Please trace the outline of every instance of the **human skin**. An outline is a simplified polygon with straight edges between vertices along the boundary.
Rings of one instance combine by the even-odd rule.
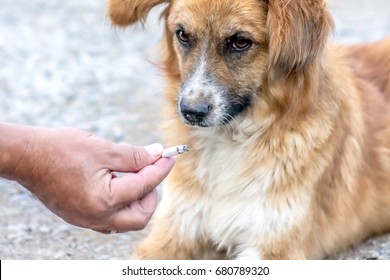
[[[175,157],[167,158],[161,158],[163,148],[159,143],[144,147],[125,144],[116,144],[75,128],[45,128],[4,123],[0,123],[0,176],[10,180],[17,181],[43,202],[46,207],[69,223],[80,227],[89,228],[103,233],[118,232],[124,232],[143,229],[149,221],[154,212],[158,202],[156,188],[169,173],[175,162]],[[121,172],[121,176],[117,176],[117,172]]]

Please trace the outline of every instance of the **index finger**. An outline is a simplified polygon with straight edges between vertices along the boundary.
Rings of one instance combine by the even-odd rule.
[[[137,172],[143,168],[156,162],[161,156],[164,147],[160,144],[154,144],[147,146],[137,146],[126,144],[114,144],[112,148],[112,152],[109,159],[107,159],[108,163],[108,167],[111,171],[122,172]]]

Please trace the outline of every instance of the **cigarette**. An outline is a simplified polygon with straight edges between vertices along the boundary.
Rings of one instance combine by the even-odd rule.
[[[162,155],[162,157],[166,158],[174,156],[185,153],[188,153],[190,150],[188,146],[189,145],[176,145],[178,146],[171,147],[163,150]]]

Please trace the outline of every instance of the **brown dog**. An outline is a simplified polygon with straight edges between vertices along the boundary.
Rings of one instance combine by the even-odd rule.
[[[313,259],[320,258],[362,241],[370,235],[390,230],[390,39],[369,45],[350,47],[327,46],[327,38],[334,24],[323,0],[169,0],[109,0],[109,15],[116,25],[125,26],[144,19],[152,7],[164,3],[166,57],[164,65],[168,80],[167,98],[169,102],[166,125],[167,145],[188,144],[192,153],[180,157],[166,184],[163,197],[151,235],[138,247],[138,257],[145,259],[197,259],[201,258],[254,259]]]

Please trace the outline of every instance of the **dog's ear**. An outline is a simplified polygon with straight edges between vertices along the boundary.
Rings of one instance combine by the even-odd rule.
[[[322,53],[330,32],[333,27],[333,22],[324,2],[324,0],[264,0],[268,6],[267,24],[269,40],[269,56],[270,60],[269,69],[271,79],[277,79],[290,74],[294,71],[299,71],[304,69]]]
[[[146,17],[151,9],[155,6],[162,3],[168,0],[108,0],[108,14],[112,22],[116,25],[123,27],[134,23],[138,21],[143,21]]]

